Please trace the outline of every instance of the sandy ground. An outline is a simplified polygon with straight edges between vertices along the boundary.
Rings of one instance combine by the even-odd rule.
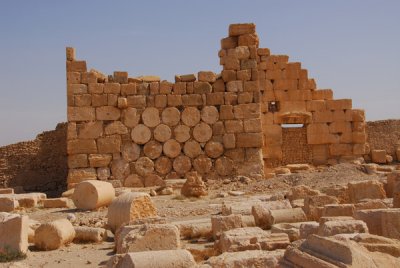
[[[169,221],[182,220],[200,218],[206,218],[219,213],[223,201],[244,201],[257,195],[271,195],[279,193],[285,194],[293,186],[304,184],[316,189],[322,189],[329,186],[346,184],[350,181],[386,178],[383,174],[367,175],[360,166],[349,164],[341,164],[330,167],[322,167],[305,172],[279,176],[269,179],[256,181],[242,178],[231,180],[205,180],[209,190],[209,196],[200,199],[190,198],[183,198],[179,193],[179,189],[175,190],[174,194],[167,196],[157,196],[152,198],[158,210],[158,215],[165,218]],[[110,237],[107,241],[97,244],[71,244],[58,250],[48,251],[36,251],[32,244],[25,260],[12,263],[0,263],[0,267],[59,267],[98,267],[104,265],[113,254],[113,238],[110,232]],[[66,217],[69,213],[74,213],[77,219],[74,225],[81,225],[103,227],[106,223],[107,208],[102,208],[97,211],[87,212],[78,211],[74,209],[44,209],[36,208],[20,212],[28,215],[32,219],[44,222]],[[220,197],[222,193],[227,193],[232,190],[244,192],[242,196],[232,196]],[[149,189],[141,189],[141,191],[149,192]]]

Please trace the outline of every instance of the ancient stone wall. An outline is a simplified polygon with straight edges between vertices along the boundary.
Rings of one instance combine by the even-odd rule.
[[[367,128],[368,138],[367,140],[371,150],[386,150],[386,153],[392,156],[394,160],[400,161],[400,159],[397,159],[396,153],[396,149],[400,146],[400,120],[382,120],[378,121],[373,121],[367,122]]]
[[[69,172],[68,181],[70,186],[87,179],[116,180],[126,185],[145,186],[162,185],[164,178],[184,177],[187,172],[195,170],[206,177],[217,175],[218,177],[231,176],[238,174],[259,177],[263,175],[263,166],[273,166],[281,163],[284,158],[282,149],[283,141],[281,124],[294,123],[306,124],[307,143],[313,152],[302,158],[305,162],[312,154],[312,162],[319,164],[344,156],[364,155],[366,138],[363,110],[353,110],[351,100],[333,100],[332,90],[317,90],[315,81],[308,78],[307,72],[298,62],[290,63],[286,55],[271,55],[268,48],[259,48],[259,41],[254,24],[234,24],[229,26],[229,36],[221,40],[221,49],[218,53],[222,67],[221,75],[203,70],[196,75],[177,75],[174,83],[162,81],[157,76],[129,77],[127,72],[116,71],[113,75],[106,76],[95,70],[87,71],[86,61],[76,60],[74,48],[67,48],[68,139],[67,143]]]
[[[26,191],[36,191],[45,192],[52,196],[54,196],[66,189],[67,165],[66,142],[66,137],[67,123],[62,123],[57,125],[55,131],[47,131],[38,135],[36,139],[32,141],[22,142],[2,147],[0,147],[0,187],[21,187]]]
[[[307,129],[304,125],[303,127],[282,128],[282,158],[281,165],[293,164],[302,163],[311,163],[313,158],[312,157],[312,146],[308,144],[307,139]]]

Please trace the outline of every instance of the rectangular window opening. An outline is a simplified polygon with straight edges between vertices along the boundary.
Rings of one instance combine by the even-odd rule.
[[[282,124],[281,127],[284,128],[303,128],[304,126],[304,124]]]

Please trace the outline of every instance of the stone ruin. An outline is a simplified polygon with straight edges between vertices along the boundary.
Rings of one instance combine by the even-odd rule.
[[[202,70],[197,74],[175,75],[175,82],[162,81],[156,76],[129,77],[127,72],[117,71],[107,76],[95,70],[88,71],[86,61],[76,60],[74,48],[66,48],[68,116],[67,146],[69,171],[68,176],[68,187],[87,179],[111,180],[117,184],[133,186],[146,186],[163,185],[163,178],[179,178],[191,171],[196,171],[202,175],[221,177],[239,175],[260,178],[272,168],[281,165],[296,163],[326,164],[344,158],[361,156],[369,152],[366,143],[364,110],[352,109],[352,99],[333,99],[333,92],[329,89],[318,89],[315,80],[308,77],[308,73],[299,62],[289,62],[289,56],[271,54],[269,48],[259,48],[259,40],[254,24],[234,24],[229,27],[229,36],[221,40],[221,49],[218,53],[222,70],[220,74]],[[284,128],[288,124],[302,124],[297,128]]]

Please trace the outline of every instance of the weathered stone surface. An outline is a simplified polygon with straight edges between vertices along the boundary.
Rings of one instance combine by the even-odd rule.
[[[188,156],[184,155],[180,155],[173,160],[173,169],[178,173],[176,174],[183,175],[190,171],[192,166],[191,161],[191,160]]]
[[[131,135],[133,141],[138,144],[144,144],[148,142],[151,138],[151,131],[148,127],[143,124],[139,124],[132,130]]]
[[[123,194],[114,199],[109,207],[107,216],[108,220],[108,225],[113,232],[125,223],[128,223],[136,219],[146,218],[153,217],[157,215],[156,209],[149,195],[144,193],[136,193],[132,192]]]
[[[210,218],[202,218],[198,219],[180,221],[171,222],[179,229],[181,238],[188,239],[198,238],[201,237],[209,239],[213,237],[212,232],[211,222]]]
[[[215,161],[215,168],[218,174],[222,176],[227,176],[232,174],[234,168],[233,163],[233,161],[229,158],[224,156],[219,158]]]
[[[125,179],[124,184],[125,187],[144,187],[144,184],[142,180],[139,175],[135,174],[131,174]]]
[[[181,189],[181,193],[183,196],[192,197],[197,197],[204,196],[208,195],[206,186],[203,181],[200,175],[198,175],[196,171],[192,172],[186,173],[186,181],[182,188]]]
[[[224,147],[222,143],[213,141],[208,141],[205,147],[205,152],[207,155],[208,156],[212,158],[216,158],[220,157],[223,153],[224,151]]]
[[[45,208],[67,208],[71,207],[71,203],[69,198],[61,197],[59,198],[55,198],[45,199],[42,201],[44,209]]]
[[[212,230],[214,239],[218,239],[220,236],[222,232],[233,229],[238,228],[245,227],[243,222],[242,221],[242,215],[232,214],[231,215],[223,216],[212,216],[211,219]]]
[[[202,151],[201,147],[199,143],[193,140],[189,140],[184,144],[183,151],[185,154],[187,156],[191,158],[195,158],[201,154],[202,152]]]
[[[173,107],[169,107],[165,109],[164,109],[161,116],[162,118],[162,122],[167,125],[170,126],[174,126],[178,124],[180,120],[181,116],[179,111],[177,108]]]
[[[150,174],[149,174],[144,177],[144,186],[147,187],[160,186],[164,186],[166,185],[164,180],[159,176],[156,174],[152,174],[154,173]]]
[[[144,145],[143,150],[144,154],[151,159],[156,159],[161,156],[162,151],[163,147],[159,142],[153,140],[151,141],[150,141]]]
[[[174,128],[174,132],[175,138],[177,141],[182,143],[185,142],[190,139],[190,127],[189,127],[185,125],[179,125]]]
[[[135,165],[136,173],[142,176],[145,176],[153,172],[154,170],[154,163],[150,158],[146,157],[141,157],[136,161]]]
[[[201,120],[208,124],[213,124],[218,121],[219,117],[219,113],[217,108],[214,106],[205,106],[201,111]]]
[[[293,208],[288,200],[277,200],[279,201],[259,202],[251,207],[251,212],[254,217],[255,221],[255,222],[257,226],[265,229],[271,226],[271,223],[267,222],[270,220],[269,219],[270,210],[284,209],[288,209]]]
[[[122,155],[123,159],[129,162],[135,161],[139,158],[141,149],[140,146],[135,143],[124,143],[122,147]]]
[[[364,222],[360,220],[347,220],[343,221],[337,220],[339,221],[332,220],[334,221],[328,221],[322,224],[320,224],[320,226],[318,230],[318,235],[323,236],[332,236],[338,234],[364,233],[368,233],[368,228],[365,222]]]
[[[10,255],[18,253],[25,254],[28,249],[28,241],[29,221],[28,216],[21,215],[15,214],[11,214],[3,212],[0,212],[0,252],[5,255]]]
[[[181,249],[177,250],[169,250],[149,251],[145,251],[130,253],[123,255],[116,255],[108,262],[107,267],[153,267],[174,268],[178,268],[195,267],[196,263],[193,257],[189,251]]]
[[[64,245],[69,244],[73,240],[75,236],[75,232],[74,228],[70,222],[66,219],[60,219],[50,222],[41,224],[35,231],[35,235],[34,242],[36,248],[43,250],[52,250],[57,249]]]
[[[154,139],[161,142],[165,142],[171,138],[171,136],[172,132],[170,127],[164,124],[159,124],[154,130]]]
[[[201,118],[200,112],[197,108],[193,107],[186,107],[183,111],[181,116],[182,118],[182,122],[186,125],[190,127],[194,127],[195,126],[200,122],[200,118]]]
[[[172,139],[171,139],[164,143],[163,148],[163,153],[167,156],[171,158],[175,158],[176,157],[180,154],[181,150],[181,145],[176,140]]]
[[[180,234],[178,229],[175,225],[169,224],[150,224],[148,225],[140,225],[126,226],[122,227],[118,234],[116,242],[116,250],[117,254],[132,252],[146,251],[165,250],[180,249]]]
[[[369,181],[349,182],[348,184],[350,199],[353,203],[355,203],[363,199],[369,198],[372,199],[381,199],[386,198],[386,194],[384,190],[382,182],[370,180]]]
[[[172,167],[172,162],[168,157],[162,156],[155,161],[155,170],[159,173],[163,175],[167,174],[171,171]]]
[[[119,153],[121,150],[121,140],[120,136],[118,136],[114,135],[114,136],[105,137],[103,138],[99,138],[97,141],[98,153],[102,154],[109,153]]]
[[[124,110],[122,115],[123,123],[128,127],[133,128],[139,124],[140,118],[140,114],[139,114],[137,109],[135,108],[128,108]]]
[[[83,226],[75,226],[74,228],[75,232],[75,236],[74,241],[81,242],[92,242],[96,243],[101,242],[107,238],[107,233],[106,229],[102,228],[91,227]]]
[[[19,203],[17,199],[15,197],[11,196],[1,196],[0,194],[0,212],[11,212],[18,208],[19,207]]]
[[[200,174],[204,174],[209,173],[212,167],[212,163],[211,159],[204,155],[200,155],[195,159],[193,161],[193,166],[196,171]]]
[[[160,118],[158,109],[153,107],[147,107],[143,112],[141,116],[144,124],[145,125],[149,127],[155,127],[160,124]]]
[[[120,159],[116,159],[112,161],[111,166],[111,172],[114,178],[123,182],[126,177],[130,174],[130,170],[129,163],[123,159],[121,157]]]

